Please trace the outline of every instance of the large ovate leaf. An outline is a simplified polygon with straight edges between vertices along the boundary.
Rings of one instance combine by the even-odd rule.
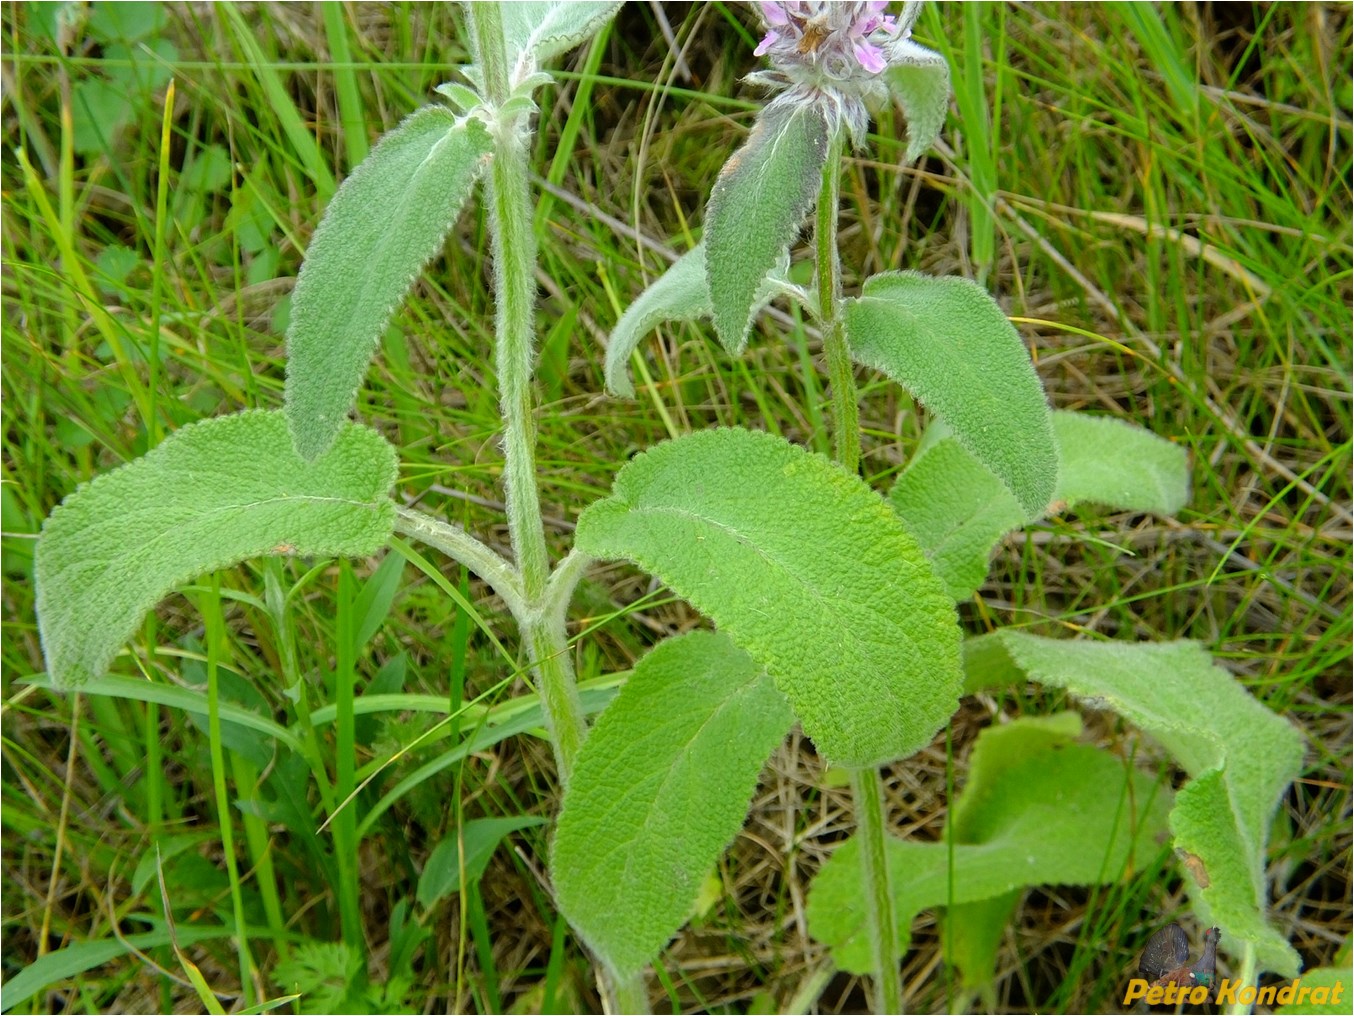
[[[564,53],[592,37],[608,22],[621,7],[623,0],[549,0],[543,3],[532,0],[519,0],[515,2],[500,4],[507,55],[517,77],[530,72],[554,57]]]
[[[958,626],[952,605],[912,537],[875,491],[834,463],[774,436],[737,429],[719,429],[692,434],[659,445],[632,460],[617,475],[612,496],[585,509],[578,522],[577,547],[595,558],[631,560],[658,577],[713,620],[768,671],[823,755],[844,766],[871,766],[909,755],[926,745],[955,709]]]
[[[387,134],[338,189],[312,239],[293,294],[287,341],[286,414],[299,452],[311,460],[328,449],[342,428],[385,326],[427,262],[438,252],[492,152],[492,138],[477,119],[459,119],[443,106],[427,106],[417,111]]]
[[[605,366],[606,386],[614,394],[629,398],[635,395],[627,370],[629,358],[642,339],[654,328],[663,323],[691,321],[711,317],[712,307],[706,274],[705,253],[703,243],[682,256],[661,276],[645,289],[625,311],[609,338]],[[753,313],[757,313],[782,289],[791,290],[786,275],[789,263],[786,255],[760,285],[754,302]]]
[[[631,677],[588,735],[565,793],[553,847],[552,878],[558,904],[572,926],[611,969],[625,976],[644,969],[692,913],[703,879],[740,830],[765,760],[794,723],[790,707],[761,667],[722,633],[696,632],[662,642],[637,664]]]
[[[1017,631],[1003,631],[977,639],[965,648],[970,690],[1023,677],[1059,687],[1113,710],[1162,743],[1192,779],[1178,793],[1170,821],[1177,849],[1192,856],[1190,884],[1203,919],[1222,927],[1224,944],[1234,950],[1242,943],[1250,943],[1262,968],[1295,977],[1300,964],[1295,950],[1266,921],[1265,851],[1270,824],[1281,797],[1301,769],[1302,741],[1296,728],[1264,707],[1195,643],[1130,644],[1048,639]]]
[[[889,272],[869,278],[860,297],[845,302],[846,335],[854,358],[898,382],[952,429],[956,438],[1012,491],[1026,516],[1033,518],[1046,511],[1053,494],[1058,469],[1049,406],[1022,340],[994,300],[975,282],[958,278],[937,278],[914,272]]]
[[[762,110],[746,143],[724,164],[707,203],[703,245],[706,251],[706,271],[716,331],[725,348],[736,355],[743,350],[758,304],[757,295],[765,279],[786,256],[817,196],[828,148],[828,126],[821,113],[810,104],[772,103]]]
[[[1151,861],[1160,850],[1170,793],[1123,759],[1089,745],[1065,744],[1056,730],[1051,737],[1042,732],[1010,750],[980,778],[965,820],[970,842],[922,842],[888,838],[886,853],[895,910],[899,955],[908,948],[912,919],[924,909],[1002,899],[1013,891],[1033,885],[1090,885],[1110,883]],[[837,966],[851,973],[872,972],[864,903],[859,839],[853,838],[837,849],[814,881],[808,904],[809,927],[815,938],[830,946]]]
[[[56,686],[69,687],[102,675],[147,612],[174,587],[201,574],[255,556],[275,554],[366,556],[379,550],[393,530],[395,508],[389,498],[397,467],[394,449],[375,431],[346,423],[329,453],[310,463],[296,453],[281,411],[251,411],[185,426],[141,458],[81,486],[56,508],[44,525],[36,553],[37,614],[49,675]]]
[[[1005,535],[1025,525],[1025,515],[1014,496],[952,436],[928,442],[899,479],[888,497],[909,530],[915,535],[956,601],[969,597],[985,580],[991,553]],[[1097,503],[1114,509],[1172,514],[1182,508],[1188,497],[1188,461],[1184,449],[1137,427],[1116,420],[1059,410],[1052,419],[1059,463],[1052,508],[1071,508],[1082,503]],[[941,425],[933,425],[933,430],[949,431]]]

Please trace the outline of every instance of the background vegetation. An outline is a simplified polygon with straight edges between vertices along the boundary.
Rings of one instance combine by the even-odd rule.
[[[548,748],[528,733],[494,742],[475,733],[486,708],[533,722],[506,612],[473,581],[397,552],[357,565],[270,559],[208,577],[162,606],[116,671],[150,676],[160,700],[54,695],[25,683],[42,670],[30,584],[32,540],[48,511],[79,483],[148,449],[169,430],[204,416],[281,403],[287,298],[306,244],[337,179],[466,57],[453,4],[98,4],[5,6],[3,13],[3,677],[4,979],[45,956],[68,956],[19,1011],[150,1011],[200,1007],[192,979],[199,974],[228,1008],[308,987],[305,1004],[427,1011],[575,1011],[599,1004],[586,959],[553,909],[542,875],[555,783]],[[928,10],[917,36],[951,58],[957,99],[943,147],[916,166],[899,166],[903,123],[888,111],[844,182],[846,282],[902,266],[984,278],[1026,336],[1054,405],[1129,419],[1190,448],[1195,493],[1179,520],[1081,513],[1008,542],[980,594],[960,608],[971,631],[1014,623],[1143,639],[1194,637],[1309,738],[1306,774],[1291,790],[1272,838],[1272,913],[1310,966],[1332,963],[1350,932],[1350,34],[1349,5],[970,5]],[[744,360],[730,361],[700,328],[673,329],[643,347],[649,377],[632,403],[602,397],[602,345],[621,308],[698,234],[705,193],[750,120],[756,27],[746,7],[676,4],[658,7],[631,3],[601,41],[569,57],[543,107],[539,139],[541,278],[539,419],[546,514],[558,543],[631,453],[669,435],[725,423],[768,429],[826,452],[817,346],[783,313],[766,317]],[[669,948],[651,985],[659,1011],[764,1011],[816,1003],[824,1012],[862,1009],[861,985],[831,971],[804,929],[804,890],[850,822],[845,794],[805,741],[793,736],[768,767],[748,826],[718,870],[703,911]],[[403,450],[400,493],[504,547],[483,210],[475,206],[390,329],[358,410]],[[1169,858],[1112,891],[1033,890],[1003,938],[996,997],[1000,1011],[1114,1011],[1146,935],[1188,909],[1181,878]],[[608,682],[660,636],[700,624],[692,611],[628,567],[595,567],[573,619],[577,668],[600,705]],[[934,839],[977,732],[994,721],[1062,705],[1050,692],[968,699],[944,738],[890,773],[890,816],[900,834]],[[894,388],[864,374],[865,476],[882,488],[915,446],[925,420]],[[953,997],[933,918],[925,917],[903,970],[912,1009],[943,1012]],[[289,728],[295,744],[225,724],[225,754],[209,751],[206,668],[217,667],[225,701]],[[1162,766],[1154,747],[1109,717],[1089,716],[1093,736],[1144,766]],[[372,708],[347,730],[333,724],[333,681],[355,678]],[[366,938],[339,943],[338,914],[359,907]],[[369,969],[364,995],[341,1001],[346,968]],[[347,784],[371,779],[326,828]],[[447,721],[458,704],[478,698],[484,709]]]

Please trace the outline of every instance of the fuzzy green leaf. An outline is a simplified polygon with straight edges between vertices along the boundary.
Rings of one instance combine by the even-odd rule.
[[[1302,740],[1293,726],[1264,707],[1195,643],[1131,644],[1046,639],[1022,632],[1002,631],[973,641],[979,644],[965,654],[972,687],[1010,681],[1013,666],[1039,682],[1060,687],[1116,712],[1162,743],[1192,779],[1179,791],[1170,820],[1177,849],[1196,856],[1208,886],[1191,885],[1204,919],[1220,926],[1230,947],[1246,941],[1254,946],[1262,968],[1295,977],[1300,964],[1296,952],[1266,921],[1265,849],[1271,821],[1283,793],[1301,770]]]
[[[724,164],[707,203],[705,226],[706,271],[716,330],[722,344],[733,354],[742,352],[757,309],[757,297],[764,280],[786,256],[816,198],[828,149],[828,125],[813,106],[774,103],[764,108],[745,144]]]
[[[661,276],[643,291],[624,313],[609,338],[605,366],[606,386],[614,394],[629,398],[635,394],[627,369],[629,358],[639,343],[652,329],[665,322],[686,322],[711,317],[712,307],[706,275],[705,251],[702,243],[682,256]],[[770,276],[761,283],[754,303],[753,314],[757,313],[780,291],[790,285],[785,277],[789,262],[787,256],[781,260]]]
[[[1104,885],[1149,862],[1160,850],[1159,835],[1164,832],[1170,793],[1117,756],[1084,744],[1061,744],[1061,732],[1039,731],[1020,745],[1004,745],[988,771],[978,776],[965,821],[971,842],[919,842],[890,838],[886,846],[891,890],[894,898],[900,956],[909,944],[912,919],[926,908],[998,899],[1028,885]],[[839,968],[854,973],[870,972],[871,956],[867,935],[858,838],[839,847],[815,879],[807,908],[811,934],[831,948]],[[953,880],[949,868],[951,849],[954,860]]]
[[[894,44],[893,63],[888,72],[887,81],[891,93],[902,108],[907,121],[907,145],[905,161],[910,162],[921,156],[935,141],[944,125],[951,92],[949,66],[941,55],[909,40],[902,40]]]
[[[387,134],[338,189],[312,239],[294,289],[287,343],[286,413],[297,448],[306,459],[313,459],[330,447],[343,425],[388,321],[429,260],[438,253],[489,157],[493,142],[481,121],[458,118],[442,105],[420,108]]]
[[[662,642],[636,665],[632,676],[589,734],[565,794],[553,847],[552,878],[560,908],[572,926],[611,969],[625,975],[644,969],[691,914],[704,878],[740,830],[765,760],[795,722],[789,706],[761,667],[722,633],[696,632]]]
[[[615,394],[629,399],[636,394],[627,369],[630,356],[643,338],[655,327],[664,322],[693,321],[711,314],[711,305],[705,270],[705,254],[703,246],[697,246],[677,260],[667,271],[644,290],[627,308],[609,338],[605,366],[606,387]]]
[[[1013,495],[952,436],[931,442],[914,458],[889,495],[892,505],[922,546],[956,601],[968,598],[985,580],[991,553],[1003,536],[1025,525],[1025,516]],[[1116,420],[1058,410],[1051,419],[1060,463],[1052,508],[1091,502],[1116,509],[1171,514],[1182,508],[1188,497],[1188,462],[1185,450],[1144,430]],[[941,424],[933,430],[948,432]]]
[[[515,74],[529,73],[554,57],[564,53],[597,34],[622,6],[622,0],[599,2],[592,0],[554,0],[550,2],[520,1],[501,4],[503,27],[510,65],[516,67]]]
[[[595,558],[631,560],[657,576],[717,623],[771,675],[822,754],[845,766],[870,766],[909,755],[926,745],[956,708],[957,623],[952,605],[916,544],[876,492],[834,463],[766,433],[722,429],[696,433],[658,445],[632,460],[617,475],[612,496],[585,509],[578,522],[577,546]]]
[[[1012,491],[1027,517],[1035,517],[1048,509],[1058,470],[1048,403],[1022,340],[994,300],[977,284],[961,278],[936,278],[913,272],[892,272],[867,279],[860,297],[845,303],[846,333],[854,358],[899,383],[952,428],[957,439]]]
[[[372,429],[346,423],[331,451],[314,462],[303,461],[294,449],[281,411],[251,411],[185,426],[141,458],[81,486],[56,508],[45,524],[36,551],[37,613],[49,674],[55,686],[70,687],[102,675],[148,611],[174,587],[201,574],[256,556],[272,554],[367,556],[379,550],[392,532],[395,513],[389,494],[396,477],[395,450]]]

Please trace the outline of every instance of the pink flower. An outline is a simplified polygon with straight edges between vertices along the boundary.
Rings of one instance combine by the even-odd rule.
[[[908,40],[922,4],[913,0],[903,3],[900,15],[887,13],[888,0],[762,0],[758,5],[766,30],[754,53],[767,58],[771,69],[749,75],[749,79],[782,92],[774,101],[813,105],[821,109],[833,131],[844,127],[858,144],[863,137],[869,118],[867,107],[882,100],[888,91],[884,73],[893,65],[916,62],[918,52],[934,56]]]

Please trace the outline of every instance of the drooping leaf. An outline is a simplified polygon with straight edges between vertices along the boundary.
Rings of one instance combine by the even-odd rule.
[[[459,119],[443,106],[427,106],[413,113],[382,139],[339,188],[312,238],[293,293],[287,343],[286,413],[298,450],[309,460],[327,450],[341,429],[387,323],[425,265],[441,248],[492,151],[492,139],[479,119]]]
[[[716,330],[722,344],[733,354],[742,353],[757,307],[757,297],[764,280],[785,257],[815,201],[828,148],[828,127],[821,113],[811,106],[773,103],[764,108],[746,142],[725,164],[713,188],[707,206],[703,244],[706,251],[706,272]]]
[[[416,895],[417,903],[426,910],[442,899],[460,890],[463,872],[465,885],[472,885],[483,877],[494,852],[505,837],[522,829],[543,825],[546,820],[537,816],[505,816],[473,819],[466,822],[461,830],[454,830],[433,848],[420,875]]]
[[[609,337],[605,366],[606,387],[614,394],[628,398],[634,397],[635,392],[627,368],[630,356],[643,338],[655,327],[663,322],[696,320],[711,315],[711,305],[705,270],[705,254],[703,246],[697,246],[677,260],[666,272],[644,290],[636,300],[629,305]]]
[[[1169,792],[1116,756],[1088,745],[1039,746],[1035,741],[1025,757],[1011,751],[1004,767],[984,781],[982,800],[971,807],[968,822],[973,842],[955,843],[887,840],[887,860],[896,914],[899,955],[908,948],[912,919],[926,908],[998,899],[1024,887],[1039,885],[1091,885],[1112,882],[1150,861],[1161,849],[1158,839],[1165,828]],[[831,948],[836,965],[851,973],[868,973],[872,962],[865,921],[859,840],[854,837],[836,850],[813,883],[807,908],[811,934]],[[953,879],[948,864],[953,852]]]
[[[37,958],[7,979],[0,997],[0,1013],[11,1011],[41,992],[92,969],[139,951],[147,951],[175,944],[183,948],[201,942],[232,937],[233,926],[191,925],[181,921],[177,923],[174,931],[158,926],[151,931],[73,942]],[[122,919],[126,923],[138,922],[158,923],[154,917],[142,914],[129,914]]]
[[[1060,749],[1076,740],[1083,730],[1080,716],[1071,710],[1049,716],[1029,716],[982,730],[970,756],[968,775],[950,813],[949,824],[956,843],[982,843],[987,836],[985,827],[990,797],[1001,793],[1006,770],[1024,759]],[[1018,889],[1002,895],[947,907],[943,917],[945,932],[942,938],[947,963],[959,970],[964,990],[990,994],[998,948],[1023,891]]]
[[[627,369],[630,356],[643,338],[654,328],[663,323],[691,321],[711,317],[712,307],[706,274],[705,251],[702,243],[681,257],[627,308],[609,338],[605,368],[606,386],[614,394],[629,398],[635,394]],[[757,293],[752,313],[756,314],[783,289],[790,289],[786,277],[788,254],[761,284]]]
[[[1251,943],[1263,968],[1294,977],[1300,965],[1296,952],[1266,920],[1265,850],[1272,817],[1283,793],[1301,770],[1302,740],[1290,724],[1264,707],[1195,643],[1130,644],[1046,639],[1019,631],[1003,631],[974,640],[965,655],[971,689],[1009,681],[1014,674],[1059,687],[1113,710],[1159,741],[1192,779],[1178,793],[1170,821],[1177,849],[1195,857],[1196,869],[1189,881],[1203,920],[1221,926],[1228,947]]]
[[[953,437],[941,437],[924,445],[890,492],[890,502],[926,552],[955,600],[965,599],[985,581],[991,553],[1005,535],[1025,525],[1024,513],[1012,494]],[[1060,466],[1052,507],[1094,503],[1121,510],[1174,513],[1184,505],[1188,495],[1188,461],[1184,449],[1149,432],[1117,420],[1058,410],[1051,417]],[[949,433],[941,424],[931,430]]]
[[[867,279],[860,297],[845,303],[846,334],[855,359],[897,381],[950,427],[958,440],[1012,491],[1027,517],[1036,517],[1047,509],[1058,473],[1049,407],[1023,342],[998,305],[982,288],[968,279],[931,277],[917,272],[889,272]]]
[[[346,423],[329,453],[314,462],[303,461],[294,449],[281,411],[251,411],[185,426],[141,458],[93,480],[70,494],[45,522],[36,552],[37,613],[49,674],[55,685],[68,688],[102,675],[148,611],[174,587],[201,574],[255,556],[274,554],[366,556],[375,553],[392,533],[395,513],[389,494],[396,476],[395,450],[372,429]]]
[[[793,724],[792,711],[763,669],[724,634],[698,631],[662,642],[637,664],[631,677],[588,735],[565,794],[553,847],[552,876],[560,909],[597,955],[623,976],[643,969],[691,915],[705,877],[740,829],[765,761]]]
[[[949,67],[942,55],[908,40],[895,42],[887,80],[890,91],[903,110],[907,123],[907,143],[905,161],[910,162],[921,156],[935,141],[944,125],[951,92]]]
[[[663,442],[629,462],[617,475],[612,496],[587,508],[578,521],[577,546],[595,558],[631,560],[657,576],[717,623],[770,674],[823,755],[845,766],[870,766],[909,755],[927,744],[956,708],[955,657],[958,630],[953,608],[916,544],[877,494],[835,463],[768,434],[722,428]]]
[[[501,4],[504,32],[510,65],[519,68],[518,74],[529,73],[554,57],[564,53],[594,36],[614,15],[622,5],[623,0],[551,0],[544,2],[526,1]]]

